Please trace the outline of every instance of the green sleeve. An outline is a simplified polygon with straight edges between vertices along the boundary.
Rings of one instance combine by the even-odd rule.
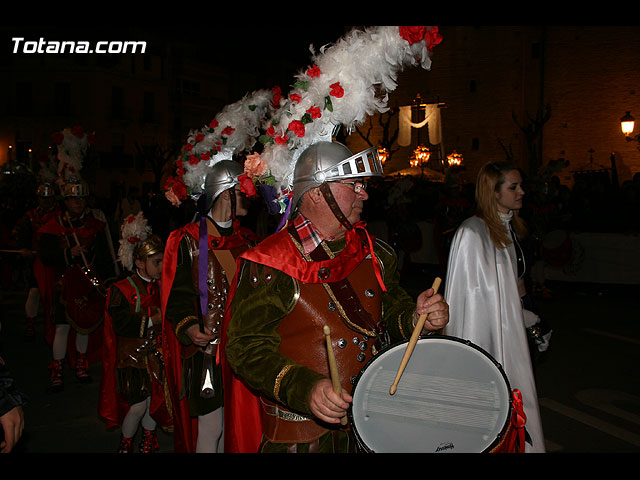
[[[383,266],[383,280],[387,291],[383,296],[383,319],[385,323],[392,343],[403,341],[410,337],[413,330],[413,315],[416,309],[416,302],[400,285],[400,277],[397,268],[397,256],[392,247],[377,239],[374,249],[375,254]]]
[[[231,305],[232,318],[227,330],[227,339],[226,356],[233,370],[246,381],[248,385],[272,400],[280,402],[292,410],[306,414],[310,414],[308,402],[312,386],[325,376],[306,367],[296,364],[291,360],[278,352],[280,340],[277,330],[280,322],[292,308],[296,289],[295,281],[284,273],[274,270],[269,285],[262,279],[253,285],[250,278],[250,262],[244,262],[238,276],[238,286]],[[263,266],[256,264],[257,278],[263,278]]]
[[[199,296],[193,284],[191,255],[189,253],[189,247],[186,240],[182,239],[179,245],[179,250],[177,254],[177,263],[174,277],[167,302],[165,316],[169,321],[180,343],[184,345],[190,345],[191,341],[185,332],[188,327],[199,323],[197,310]]]

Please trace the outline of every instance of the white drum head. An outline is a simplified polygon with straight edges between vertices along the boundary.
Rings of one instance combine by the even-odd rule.
[[[361,446],[367,451],[383,453],[473,453],[485,451],[494,445],[506,428],[510,414],[511,398],[508,382],[500,366],[485,352],[477,346],[453,337],[435,336],[419,339],[394,395],[389,393],[406,347],[406,342],[392,346],[382,351],[367,364],[355,383],[351,416],[351,425]]]

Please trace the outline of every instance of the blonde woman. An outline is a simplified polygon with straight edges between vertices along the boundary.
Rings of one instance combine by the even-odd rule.
[[[519,241],[526,233],[526,226],[519,216],[524,194],[521,174],[516,167],[505,163],[487,163],[479,172],[476,184],[476,214],[463,222],[455,234],[449,255],[445,291],[445,298],[450,307],[450,321],[445,329],[444,334],[469,340],[484,349],[502,365],[512,388],[520,390],[527,419],[526,430],[530,438],[526,444],[525,452],[545,452],[536,388],[528,343],[525,321],[527,315],[520,301],[525,292],[523,278],[526,266]]]

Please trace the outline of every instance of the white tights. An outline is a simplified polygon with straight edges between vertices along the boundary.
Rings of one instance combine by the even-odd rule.
[[[147,397],[146,399],[133,405],[131,405],[124,419],[121,427],[122,435],[127,438],[131,438],[134,437],[140,424],[146,430],[151,431],[156,429],[156,421],[150,416],[150,405],[151,397]]]
[[[64,324],[62,325],[56,325],[55,336],[53,342],[53,360],[63,360],[66,355],[68,338],[70,330],[70,324]],[[76,348],[78,352],[83,353],[87,352],[89,337],[87,334],[76,333]]]
[[[196,453],[224,453],[223,422],[223,406],[208,414],[198,417],[198,434],[196,446]]]

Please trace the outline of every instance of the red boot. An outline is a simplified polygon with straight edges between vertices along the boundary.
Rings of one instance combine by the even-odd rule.
[[[78,351],[76,361],[76,377],[80,383],[91,383],[91,378],[89,374],[89,368],[87,355],[79,352]]]
[[[156,452],[159,448],[159,444],[155,430],[150,431],[150,430],[143,429],[143,437],[140,444],[139,449],[139,453],[152,453]]]
[[[63,386],[62,365],[62,360],[52,360],[48,367],[50,371],[50,390],[56,392],[62,390]]]
[[[121,438],[119,447],[117,451],[117,453],[133,453],[133,445],[132,447],[133,438],[128,438],[121,435]]]

